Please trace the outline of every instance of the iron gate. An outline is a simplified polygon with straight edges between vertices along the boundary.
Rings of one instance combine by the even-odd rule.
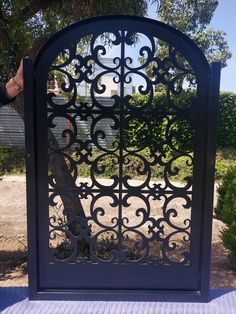
[[[149,299],[157,299],[162,295],[179,300],[206,300],[208,295],[215,139],[215,116],[219,82],[219,64],[213,64],[211,70],[204,56],[194,43],[178,31],[164,24],[145,18],[126,16],[109,16],[79,22],[57,33],[41,50],[34,63],[28,59],[24,60],[26,119],[28,216],[29,242],[29,268],[30,298],[35,299],[55,298],[60,299],[137,299],[143,296]],[[83,124],[89,132],[84,134]]]

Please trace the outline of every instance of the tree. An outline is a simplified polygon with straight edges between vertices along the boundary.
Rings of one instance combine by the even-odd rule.
[[[16,70],[22,57],[26,55],[34,58],[42,45],[55,33],[73,22],[89,17],[108,14],[119,14],[145,15],[147,11],[147,5],[148,1],[142,0],[128,0],[118,1],[106,0],[102,1],[90,0],[64,0],[24,0],[26,1],[17,0],[13,1],[9,0],[4,0],[0,2],[0,63],[0,81],[5,82]],[[69,186],[73,186],[74,182],[65,160],[62,154],[57,154],[50,164],[50,169],[57,184],[65,183]],[[65,208],[74,210],[81,219],[85,216],[84,211],[79,198],[76,192],[70,191],[70,197],[62,194],[61,198]],[[24,120],[23,94],[14,101],[14,107],[22,119]],[[49,143],[53,143],[53,149],[58,149],[59,146],[53,133],[49,131],[48,136]],[[75,223],[69,226],[70,232],[77,233]]]
[[[110,14],[119,14],[145,15],[147,11],[147,7],[148,1],[144,0],[125,0],[121,1],[103,0],[98,1],[94,0],[64,0],[23,0],[25,1],[17,0],[13,1],[9,0],[2,0],[0,3],[0,62],[1,66],[0,71],[0,81],[5,81],[16,70],[21,58],[25,55],[35,56],[40,47],[47,41],[49,37],[61,29],[76,21],[95,16]]]
[[[231,56],[225,37],[226,33],[222,31],[206,28],[210,23],[218,4],[218,0],[174,0],[176,1],[168,0],[161,0],[157,1],[153,1],[158,3],[157,10],[157,19],[179,30],[191,38],[202,50],[209,62],[218,61],[222,61],[222,67],[227,66],[227,61]]]

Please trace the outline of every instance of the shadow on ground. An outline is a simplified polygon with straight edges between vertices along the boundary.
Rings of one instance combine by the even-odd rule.
[[[210,286],[213,288],[223,288],[236,289],[236,272],[233,270],[228,257],[228,252],[224,247],[222,243],[218,242],[212,244],[212,248],[211,269],[211,277]]]
[[[28,255],[27,251],[23,251],[17,250],[15,251],[0,251],[0,281],[5,281],[9,279],[14,280],[14,276],[20,277],[20,276],[24,277],[27,273],[27,265]],[[14,286],[14,281],[12,283]]]

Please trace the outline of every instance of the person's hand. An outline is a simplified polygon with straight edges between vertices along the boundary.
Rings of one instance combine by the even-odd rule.
[[[7,96],[9,99],[13,99],[15,97],[22,91],[24,86],[23,79],[23,60],[21,60],[21,62],[17,71],[16,75],[9,80],[6,85],[6,90]]]
[[[17,84],[22,91],[24,86],[23,79],[23,60],[21,60],[21,62],[17,71],[16,76],[15,74],[14,79]]]

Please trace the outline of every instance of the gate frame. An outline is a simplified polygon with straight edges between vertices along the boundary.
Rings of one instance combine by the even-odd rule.
[[[204,159],[205,171],[203,205],[204,214],[202,214],[202,228],[201,273],[199,279],[200,285],[200,289],[196,291],[186,291],[144,290],[68,290],[58,291],[58,289],[41,289],[39,285],[38,243],[37,203],[38,197],[37,173],[36,168],[39,156],[36,149],[36,134],[35,121],[36,117],[35,100],[35,83],[36,79],[34,71],[34,65],[32,59],[26,58],[23,63],[24,67],[24,78],[25,86],[24,90],[25,104],[25,124],[26,146],[27,212],[28,242],[28,251],[29,261],[28,265],[29,275],[29,299],[36,300],[113,300],[140,301],[163,301],[198,302],[207,302],[209,297],[209,284],[211,245],[212,216],[213,202],[214,180],[215,153],[216,145],[216,123],[217,113],[216,109],[217,105],[219,90],[221,63],[217,62],[211,64],[210,69],[211,78],[208,105],[208,128],[206,146],[206,154]],[[74,24],[59,32],[60,33],[71,28],[92,22],[110,19],[129,19],[146,21],[160,26],[184,38],[189,44],[194,45],[200,54],[200,50],[189,38],[173,28],[160,22],[145,18],[122,15],[117,16],[106,16],[89,19]],[[58,33],[52,37],[53,40]]]

